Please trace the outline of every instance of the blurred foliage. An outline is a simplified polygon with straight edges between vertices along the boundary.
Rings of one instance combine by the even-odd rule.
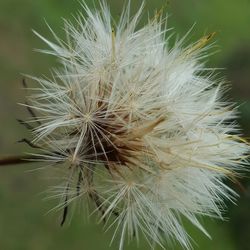
[[[20,85],[22,77],[20,73],[38,75],[49,74],[49,68],[56,66],[55,58],[32,52],[34,48],[43,48],[47,47],[31,32],[32,28],[46,37],[52,38],[44,19],[50,24],[59,36],[63,36],[63,22],[61,17],[72,19],[72,15],[80,11],[80,3],[76,0],[0,0],[0,126],[1,130],[0,139],[0,155],[23,152],[30,149],[15,142],[28,133],[16,123],[16,118],[24,118],[27,114],[24,109],[16,105],[17,102],[23,102],[25,94]],[[0,172],[0,249],[7,250],[27,250],[82,249],[86,250],[93,249],[103,250],[110,249],[117,249],[116,243],[109,249],[109,243],[112,233],[108,232],[104,234],[101,226],[95,225],[95,217],[91,218],[88,222],[80,212],[76,213],[70,225],[60,229],[58,214],[53,213],[45,215],[50,208],[57,204],[53,202],[43,202],[44,194],[40,194],[52,182],[47,178],[46,171],[29,172],[32,166],[18,166],[10,168],[2,168]],[[240,120],[246,135],[250,135],[250,34],[249,30],[250,20],[250,0],[188,0],[172,0],[167,4],[166,11],[169,15],[169,27],[174,27],[173,32],[181,37],[187,33],[194,24],[193,29],[187,39],[187,43],[194,41],[204,35],[216,31],[217,35],[215,39],[217,46],[214,50],[220,50],[220,52],[213,55],[208,65],[226,68],[222,73],[228,76],[228,80],[232,82],[232,90],[229,94],[232,100],[237,100],[242,104],[240,108],[242,118]],[[203,219],[205,224],[213,239],[212,242],[191,226],[187,225],[190,233],[196,243],[194,249],[211,250],[250,250],[250,236],[250,186],[248,181],[244,181],[245,193],[238,190],[242,196],[237,207],[230,205],[229,212],[226,216],[231,220],[224,222],[208,219]],[[166,4],[166,0],[148,1],[145,5],[145,13],[141,22],[144,23],[148,17],[152,17],[155,10]],[[118,19],[125,1],[109,0],[114,18]],[[132,13],[140,6],[141,1],[132,1]],[[142,241],[138,249],[147,249],[146,242]],[[137,249],[136,245],[130,245],[127,249]],[[94,5],[92,1],[88,1],[90,6]],[[172,249],[179,249],[175,245]],[[237,185],[232,187],[237,189]]]

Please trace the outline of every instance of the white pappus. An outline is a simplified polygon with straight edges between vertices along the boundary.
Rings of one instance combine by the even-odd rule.
[[[235,122],[236,114],[235,105],[224,100],[222,96],[225,89],[224,83],[216,78],[213,69],[208,69],[202,61],[208,54],[206,44],[212,35],[205,36],[195,43],[187,47],[183,46],[183,38],[170,48],[168,44],[170,32],[165,25],[165,18],[158,14],[143,27],[138,29],[138,23],[142,10],[142,6],[134,17],[130,17],[130,5],[125,8],[118,24],[113,24],[110,11],[106,4],[102,2],[100,11],[90,9],[83,4],[85,14],[78,17],[75,25],[65,20],[66,40],[59,39],[53,31],[55,42],[51,42],[36,33],[51,49],[41,51],[59,58],[61,68],[53,71],[52,79],[31,77],[39,84],[29,98],[28,108],[37,114],[31,124],[40,123],[33,130],[33,144],[42,150],[33,156],[62,171],[61,184],[54,188],[52,196],[62,200],[57,208],[64,208],[63,225],[71,202],[83,200],[93,204],[90,208],[99,214],[107,229],[113,227],[115,237],[120,237],[119,249],[123,250],[125,240],[138,240],[143,234],[153,249],[157,244],[163,247],[176,241],[186,248],[191,248],[190,239],[182,223],[184,217],[208,235],[196,217],[202,215],[222,218],[225,198],[234,201],[236,193],[222,182],[226,179],[235,180],[236,176],[245,168],[249,146],[240,136],[239,128]]]

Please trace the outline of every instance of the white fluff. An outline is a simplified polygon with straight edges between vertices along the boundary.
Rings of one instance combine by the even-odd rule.
[[[163,28],[165,20],[157,16],[142,28],[138,29],[137,25],[142,9],[131,19],[129,12],[130,6],[125,9],[119,22],[113,28],[108,6],[103,2],[100,12],[90,9],[84,4],[85,15],[78,18],[75,26],[65,21],[66,40],[62,41],[54,33],[55,44],[36,33],[51,49],[42,52],[55,55],[63,66],[53,73],[52,80],[32,77],[41,85],[32,94],[30,107],[38,113],[41,124],[34,129],[34,143],[42,148],[44,160],[62,170],[64,176],[60,177],[63,184],[55,188],[52,196],[62,198],[58,207],[68,206],[71,201],[86,198],[96,206],[96,210],[106,222],[106,227],[114,227],[114,237],[120,235],[119,250],[123,249],[125,240],[139,239],[140,232],[145,236],[152,248],[158,243],[164,248],[166,242],[178,241],[184,248],[191,248],[188,235],[181,222],[183,216],[208,235],[197,219],[199,215],[222,217],[223,199],[233,200],[236,194],[222,182],[225,178],[235,179],[235,174],[242,170],[246,162],[246,155],[249,149],[247,144],[240,138],[237,124],[233,121],[236,116],[234,106],[222,99],[223,83],[215,79],[213,71],[206,68],[201,61],[207,54],[206,43],[210,37],[204,37],[196,43],[186,48],[182,47],[183,41],[177,42],[173,48],[169,48],[167,43],[170,32]]]

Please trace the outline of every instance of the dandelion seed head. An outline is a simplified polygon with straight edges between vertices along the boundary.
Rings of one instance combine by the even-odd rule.
[[[33,143],[41,148],[44,161],[54,167],[62,170],[61,184],[54,189],[51,196],[60,199],[59,208],[67,208],[74,202],[78,202],[83,198],[95,206],[94,212],[99,214],[107,229],[114,228],[114,238],[120,237],[119,249],[123,250],[125,239],[138,241],[143,234],[153,249],[157,243],[162,247],[175,241],[179,242],[186,249],[191,248],[190,238],[182,223],[184,217],[208,236],[208,234],[197,218],[202,215],[222,218],[225,198],[234,201],[237,194],[222,182],[226,179],[233,179],[236,174],[242,172],[247,162],[248,144],[241,139],[239,127],[234,121],[237,116],[234,104],[228,102],[222,97],[225,89],[223,81],[215,78],[215,70],[207,68],[203,62],[208,55],[208,42],[213,34],[204,37],[189,46],[184,46],[184,39],[178,40],[172,48],[168,45],[171,33],[165,26],[165,18],[158,15],[141,28],[137,26],[142,10],[142,6],[134,17],[130,17],[130,5],[125,8],[119,22],[113,26],[110,11],[106,4],[102,2],[100,11],[90,9],[84,4],[85,13],[76,18],[76,26],[65,20],[66,40],[60,40],[50,27],[55,43],[34,32],[51,48],[42,52],[56,57],[60,61],[61,67],[54,71],[51,79],[31,77],[40,85],[33,92],[28,106],[39,115],[30,124],[38,124],[33,131]]]

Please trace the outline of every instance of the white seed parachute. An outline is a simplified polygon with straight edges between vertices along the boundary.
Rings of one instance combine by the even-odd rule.
[[[137,24],[142,12],[142,8],[131,18],[129,6],[125,8],[118,23],[113,25],[110,11],[106,4],[102,2],[100,11],[89,9],[86,5],[82,6],[87,15],[80,15],[75,25],[65,20],[66,40],[59,39],[53,31],[55,42],[50,41],[36,33],[50,48],[41,52],[53,55],[60,61],[61,67],[53,72],[51,79],[32,77],[40,86],[33,90],[28,108],[37,114],[32,124],[39,123],[33,130],[33,144],[42,149],[35,156],[40,157],[52,168],[60,169],[64,176],[58,177],[62,183],[53,189],[52,197],[60,198],[60,203],[57,208],[64,208],[64,222],[68,208],[73,201],[93,204],[93,211],[99,214],[106,227],[114,229],[114,238],[120,237],[119,250],[123,249],[125,240],[138,240],[143,234],[152,248],[158,244],[163,247],[177,240],[184,248],[191,248],[189,237],[182,223],[184,217],[206,234],[209,235],[197,219],[200,215],[222,217],[223,199],[233,200],[237,194],[223,183],[224,179],[233,179],[245,167],[249,147],[240,136],[239,128],[235,122],[236,112],[233,104],[226,101],[222,98],[225,88],[223,82],[216,79],[213,69],[208,69],[202,61],[208,54],[207,42],[213,34],[204,37],[196,43],[186,47],[182,45],[184,40],[177,41],[173,47],[168,46],[170,31],[165,28],[165,18],[158,16],[139,29]]]

